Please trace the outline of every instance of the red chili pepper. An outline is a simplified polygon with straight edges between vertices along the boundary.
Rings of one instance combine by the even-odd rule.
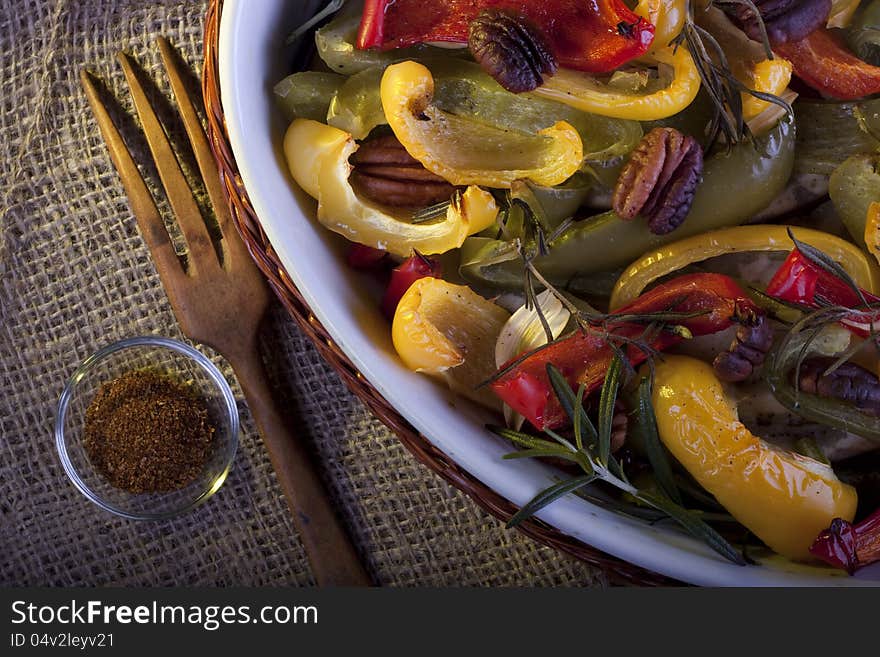
[[[859,568],[880,560],[880,508],[871,515],[855,525],[839,518],[834,519],[829,528],[820,533],[810,548],[810,553],[829,564],[847,570],[851,575]]]
[[[429,258],[417,252],[392,271],[390,280],[385,292],[381,305],[382,310],[387,318],[393,319],[398,303],[409,288],[416,280],[426,277],[441,278],[441,266],[439,261]]]
[[[601,386],[615,352],[597,324],[597,331],[580,331],[537,352],[519,363],[491,384],[493,391],[514,410],[524,416],[538,429],[558,427],[568,419],[553,391],[546,372],[547,363],[553,363],[573,386],[585,385],[585,397]],[[677,322],[696,336],[717,332],[731,326],[736,315],[743,312],[762,313],[733,279],[720,274],[698,273],[679,277],[652,289],[619,310],[614,314],[646,314],[668,312],[702,314]],[[637,338],[645,333],[646,324],[629,322],[606,323],[604,329],[617,338]],[[655,349],[664,350],[685,339],[674,332],[662,332],[648,343]],[[646,354],[633,344],[623,349],[631,365],[635,367],[646,359]]]
[[[819,308],[830,304],[847,308],[857,308],[864,305],[865,300],[870,304],[880,302],[880,298],[865,290],[861,290],[863,300],[856,291],[839,277],[814,263],[802,254],[798,249],[794,249],[789,255],[771,279],[766,289],[768,295],[781,300],[812,308]],[[864,337],[870,333],[870,325],[863,314],[860,318],[846,319],[842,323],[855,333]],[[875,319],[880,319],[879,310]]]
[[[356,47],[363,49],[378,47],[384,50],[403,47],[425,42],[448,42],[467,43],[470,22],[485,8],[512,8],[524,15],[544,31],[560,66],[595,73],[608,72],[647,52],[654,38],[654,26],[631,11],[622,0],[516,0],[366,0]]]
[[[828,29],[820,28],[802,40],[792,41],[774,46],[775,52],[792,63],[795,74],[807,84],[826,96],[841,100],[850,100],[860,98],[880,92],[880,67],[873,66],[861,60],[843,45]]]

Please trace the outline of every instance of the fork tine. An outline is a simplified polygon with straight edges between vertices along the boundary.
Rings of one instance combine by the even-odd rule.
[[[92,77],[85,69],[80,72],[81,82],[106,144],[115,167],[118,171],[142,236],[156,263],[160,276],[173,278],[185,275],[182,267],[156,205],[132,157],[101,99]]]
[[[179,108],[203,181],[212,205],[222,234],[226,236],[231,223],[231,216],[223,190],[218,168],[203,128],[191,98],[186,89],[182,75],[178,67],[174,48],[164,36],[160,36],[157,40],[163,63]]]
[[[119,52],[118,58],[129,85],[135,108],[138,114],[164,188],[178,223],[187,243],[190,255],[189,268],[196,270],[219,266],[212,242],[203,218],[164,130],[147,98],[146,94],[135,73],[132,62],[125,53]]]

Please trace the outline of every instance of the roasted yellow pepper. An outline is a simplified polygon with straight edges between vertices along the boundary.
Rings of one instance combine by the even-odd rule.
[[[655,63],[672,66],[673,78],[668,86],[655,92],[645,94],[614,89],[588,74],[568,69],[559,69],[555,75],[546,79],[544,84],[533,91],[536,95],[569,105],[586,112],[615,118],[648,121],[664,119],[684,110],[693,102],[699,90],[701,82],[697,68],[689,52],[683,47],[676,48],[667,46],[656,51],[650,57]]]
[[[460,246],[469,235],[479,232],[494,224],[498,209],[492,194],[477,187],[468,187],[459,200],[451,204],[443,221],[413,224],[407,216],[396,216],[393,211],[358,197],[348,180],[352,169],[348,159],[359,147],[350,134],[318,122],[306,119],[296,119],[288,128],[284,141],[284,150],[292,177],[310,195],[318,200],[317,218],[321,224],[355,242],[381,249],[402,257],[408,257],[414,249],[424,254],[443,253]]]
[[[494,127],[474,120],[444,112],[433,105],[434,79],[428,68],[414,61],[406,61],[388,67],[382,77],[380,95],[385,116],[394,133],[409,153],[429,170],[456,185],[484,185],[497,188],[509,188],[512,182],[519,179],[529,179],[540,185],[553,186],[562,183],[579,170],[583,160],[583,146],[578,132],[567,122],[559,122],[532,135]]]
[[[846,28],[850,23],[853,16],[859,7],[861,0],[832,0],[832,5],[826,25],[829,28]]]
[[[677,241],[649,252],[633,263],[623,272],[615,285],[610,302],[610,308],[616,309],[637,298],[649,284],[658,279],[696,262],[731,253],[789,251],[793,248],[793,243],[787,232],[788,226],[756,224],[727,228],[704,233]],[[880,267],[865,256],[861,250],[850,242],[828,233],[803,227],[792,227],[793,234],[801,241],[816,247],[830,256],[844,268],[862,288],[875,293],[880,289]]]
[[[856,510],[857,496],[854,488],[838,480],[831,467],[798,454],[777,448],[755,436],[737,419],[736,408],[724,392],[710,365],[694,358],[668,355],[656,361],[652,398],[660,439],[682,466],[740,522],[777,553],[794,560],[810,559],[809,548],[816,536],[836,518],[852,521]]]
[[[789,61],[776,56],[773,60],[765,59],[754,64],[740,80],[744,85],[755,91],[770,94],[781,97],[785,92],[791,79],[792,71],[792,66]],[[759,99],[748,93],[742,93],[743,105],[743,117],[748,122],[770,107],[771,103]]]
[[[880,202],[870,202],[867,212],[864,237],[868,252],[880,263]]]
[[[643,18],[653,25],[655,29],[652,47],[652,52],[667,46],[678,36],[684,25],[687,14],[687,0],[640,0],[638,4],[634,9],[634,13]]]
[[[478,384],[487,379],[495,370],[495,347],[499,334],[510,316],[506,310],[477,294],[468,287],[453,284],[439,278],[425,277],[413,283],[399,302],[392,322],[392,338],[395,348],[405,365],[412,370],[444,378],[452,390],[493,409],[501,409],[501,402],[486,388],[477,389]]]

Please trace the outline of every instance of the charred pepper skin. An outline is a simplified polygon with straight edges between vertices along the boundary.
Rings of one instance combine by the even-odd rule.
[[[428,42],[467,43],[470,24],[482,10],[490,8],[503,8],[517,11],[527,17],[545,32],[560,66],[592,73],[609,72],[647,52],[654,40],[654,25],[632,12],[622,0],[594,0],[587,4],[580,0],[546,0],[540,3],[529,0],[366,0],[357,41],[358,49],[378,48],[384,50]]]
[[[819,28],[800,40],[787,42],[774,47],[774,52],[792,63],[795,74],[808,85],[825,96],[840,100],[852,100],[875,94],[880,93],[880,67],[873,66],[863,61],[850,51],[833,32],[824,28]]]

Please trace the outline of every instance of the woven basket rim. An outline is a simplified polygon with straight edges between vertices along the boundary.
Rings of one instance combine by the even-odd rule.
[[[221,99],[219,76],[219,30],[224,0],[209,0],[205,23],[202,89],[209,141],[220,172],[221,181],[236,227],[252,257],[267,279],[274,292],[299,327],[314,344],[321,355],[337,372],[350,390],[390,429],[417,460],[467,495],[480,507],[501,521],[508,521],[518,510],[513,504],[464,470],[420,433],[366,380],[315,317],[282,265],[263,230],[249,199],[229,142]],[[612,583],[645,586],[681,585],[679,582],[603,552],[537,519],[531,519],[517,526],[520,531],[538,542],[602,569]]]

